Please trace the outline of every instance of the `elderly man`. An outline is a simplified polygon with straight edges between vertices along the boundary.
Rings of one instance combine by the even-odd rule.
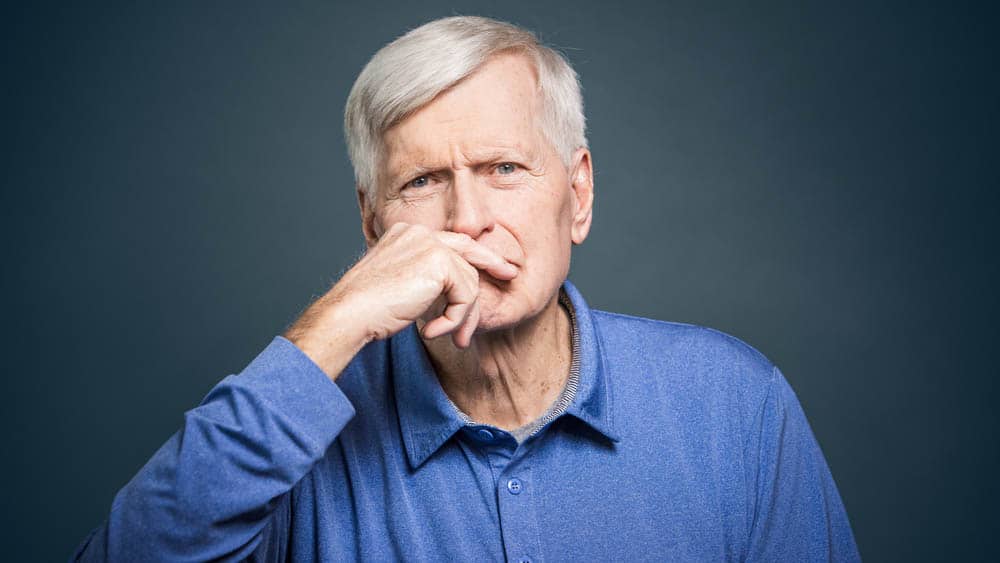
[[[567,277],[572,246],[586,240],[592,218],[593,174],[576,74],[561,56],[518,27],[481,17],[450,17],[417,28],[381,49],[361,72],[347,102],[345,125],[368,253],[239,374],[224,378],[115,498],[108,519],[81,544],[75,560],[322,560],[575,561],[584,560],[803,561],[859,559],[842,500],[793,391],[773,364],[743,342],[709,329],[591,310]]]

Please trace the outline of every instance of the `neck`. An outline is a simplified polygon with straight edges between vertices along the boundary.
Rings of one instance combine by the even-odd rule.
[[[570,324],[568,314],[558,302],[558,291],[541,313],[512,327],[474,335],[471,345],[465,349],[456,348],[449,336],[423,341],[443,389],[456,406],[477,422],[512,430],[537,419],[556,400],[565,385],[572,359]]]

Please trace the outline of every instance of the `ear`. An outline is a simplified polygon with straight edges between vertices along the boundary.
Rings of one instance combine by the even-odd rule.
[[[594,195],[593,172],[590,151],[585,148],[579,148],[574,154],[574,166],[571,170],[570,183],[572,189],[573,199],[571,234],[573,243],[579,245],[585,240],[589,232],[592,219],[593,199]]]
[[[374,212],[374,207],[369,202],[368,196],[366,196],[364,189],[360,186],[356,186],[356,193],[361,217],[362,229],[367,245],[369,249],[375,245],[381,235],[381,230]]]

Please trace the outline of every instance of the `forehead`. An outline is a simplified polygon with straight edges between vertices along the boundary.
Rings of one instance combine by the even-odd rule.
[[[536,151],[540,138],[539,119],[541,104],[534,67],[524,54],[504,54],[490,59],[475,72],[388,130],[383,138],[386,151],[385,170],[391,177],[406,173],[406,168],[453,165],[465,155],[496,152],[502,148],[528,153]]]

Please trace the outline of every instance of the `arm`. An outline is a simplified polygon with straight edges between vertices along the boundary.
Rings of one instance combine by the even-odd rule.
[[[750,524],[746,561],[861,561],[841,498],[823,455],[794,392],[780,371],[774,368],[766,397],[749,431],[744,453]]]
[[[271,551],[272,547],[260,543],[281,531],[269,529],[272,514],[278,507],[287,511],[288,492],[309,472],[356,412],[337,384],[290,341],[278,335],[240,374],[226,377],[210,391],[199,406],[185,413],[183,427],[172,436],[114,498],[108,519],[79,546],[72,560],[87,561],[203,561],[220,558],[240,560],[255,550]]]
[[[518,276],[517,267],[466,235],[433,231],[423,226],[397,223],[327,293],[313,303],[282,337],[277,337],[241,374],[228,376],[209,393],[198,407],[185,413],[184,425],[115,497],[108,520],[85,540],[72,559],[86,561],[122,561],[242,559],[251,554],[281,554],[282,539],[287,532],[288,492],[312,469],[356,411],[334,381],[368,341],[390,337],[418,319],[429,320],[421,331],[428,339],[450,333],[457,346],[467,347],[478,322],[479,269],[488,270],[495,278],[508,280]],[[430,310],[438,301],[445,307],[440,311]]]

